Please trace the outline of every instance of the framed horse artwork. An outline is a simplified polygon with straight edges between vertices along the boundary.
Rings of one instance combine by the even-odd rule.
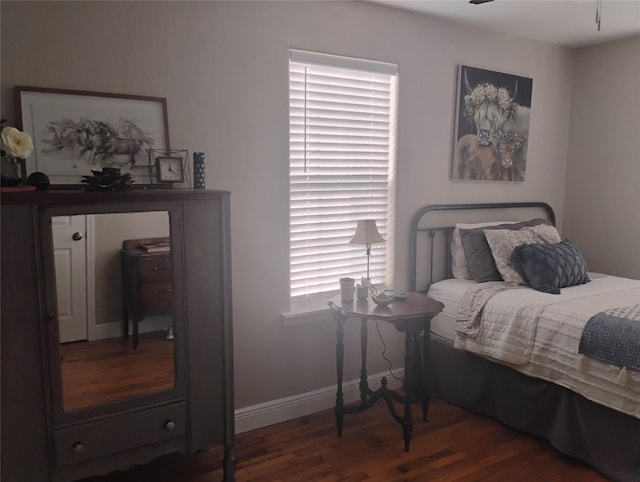
[[[93,171],[100,171],[104,168],[119,168],[122,174],[130,174],[135,186],[148,186],[155,182],[155,166],[149,155],[152,149],[170,150],[166,98],[96,92],[17,86],[15,90],[18,123],[22,123],[21,129],[31,135],[34,145],[33,153],[27,160],[27,169],[29,173],[36,171],[44,172],[49,177],[51,184],[80,185],[83,176],[91,176]]]

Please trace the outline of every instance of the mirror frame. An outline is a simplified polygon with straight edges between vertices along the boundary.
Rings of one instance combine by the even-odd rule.
[[[153,403],[160,403],[186,399],[187,390],[186,343],[184,288],[184,245],[182,237],[183,225],[180,206],[177,202],[132,202],[42,207],[38,214],[40,237],[40,256],[44,302],[43,320],[46,320],[46,340],[42,341],[47,351],[45,373],[49,382],[49,389],[54,426],[77,422],[112,413],[141,408]],[[174,364],[175,383],[173,388],[124,399],[120,399],[102,404],[65,411],[63,404],[63,395],[57,302],[56,279],[52,227],[52,218],[58,216],[86,215],[143,212],[167,211],[169,218],[169,235],[172,243],[171,258],[173,282]]]

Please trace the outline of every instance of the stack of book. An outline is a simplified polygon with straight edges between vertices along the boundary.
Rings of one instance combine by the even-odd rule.
[[[168,242],[158,242],[160,243],[150,244],[146,244],[140,245],[140,248],[145,251],[149,253],[166,252],[170,251],[170,243]]]

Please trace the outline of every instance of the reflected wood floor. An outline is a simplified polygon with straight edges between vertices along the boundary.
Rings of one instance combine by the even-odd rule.
[[[97,405],[117,400],[165,390],[174,386],[174,357],[173,342],[164,339],[164,332],[140,334],[138,348],[133,351],[131,337],[119,337],[89,342],[85,341],[61,344],[62,361],[63,403],[66,410],[72,410],[83,407]]]
[[[333,409],[237,435],[235,450],[238,481],[290,481],[295,482],[318,481],[493,481],[570,481],[593,482],[606,480],[594,470],[575,460],[562,455],[546,442],[512,430],[491,419],[473,414],[435,397],[431,404],[429,422],[422,423],[418,409],[414,409],[414,427],[410,453],[404,452],[401,427],[392,419],[384,403],[379,402],[367,412],[346,415],[342,439],[337,437]],[[115,473],[105,477],[89,478],[85,482],[200,482],[221,480],[222,449],[216,448],[189,458],[176,454],[162,457],[147,465],[135,467],[125,473]]]

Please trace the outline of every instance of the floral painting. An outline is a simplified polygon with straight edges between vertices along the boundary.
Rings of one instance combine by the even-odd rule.
[[[452,179],[457,180],[506,181],[524,181],[526,172],[532,90],[532,79],[525,77],[461,65],[458,72],[458,88],[456,122],[454,137],[452,169]]]
[[[48,175],[52,183],[64,184],[80,182],[81,178],[107,167],[116,168],[131,175],[135,182],[142,184],[150,184],[154,171],[149,158],[150,149],[169,149],[169,143],[165,99],[127,95],[28,88],[18,87],[19,109],[24,131],[33,136],[34,154],[27,161],[28,172],[41,171]]]

